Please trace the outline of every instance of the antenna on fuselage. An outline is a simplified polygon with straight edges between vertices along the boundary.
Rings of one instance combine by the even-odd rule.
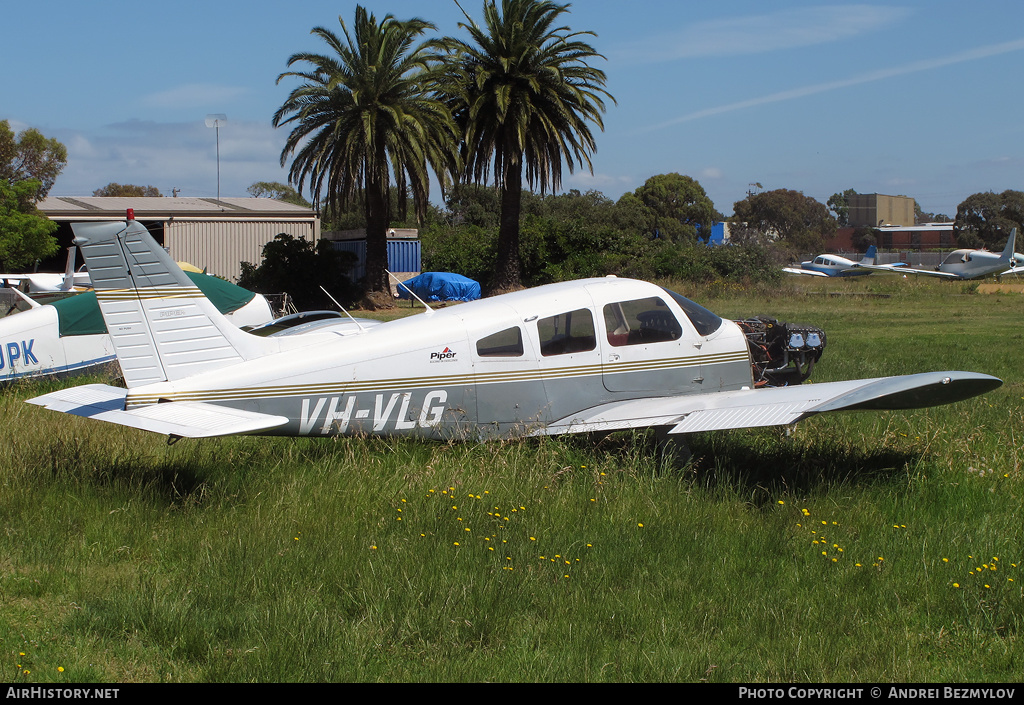
[[[396,285],[401,287],[407,291],[426,308],[427,315],[433,314],[434,310],[414,292],[410,288],[406,286],[389,271],[385,270],[386,273],[395,281]]]
[[[342,312],[352,320],[357,326],[361,332],[365,332],[367,330],[344,308],[321,284],[320,288]]]

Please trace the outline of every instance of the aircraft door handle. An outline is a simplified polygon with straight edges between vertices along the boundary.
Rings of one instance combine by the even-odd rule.
[[[610,355],[609,356],[609,361],[612,362],[618,361],[620,357],[618,354],[612,354]]]

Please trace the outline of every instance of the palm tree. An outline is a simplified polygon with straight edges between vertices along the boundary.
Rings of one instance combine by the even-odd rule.
[[[615,100],[604,88],[605,72],[587,65],[589,58],[605,58],[578,37],[594,33],[574,31],[554,24],[570,7],[545,0],[502,0],[500,10],[495,0],[485,0],[481,27],[462,10],[468,22],[458,25],[469,32],[471,43],[449,37],[443,41],[459,67],[450,72],[443,89],[463,136],[464,179],[485,184],[491,171],[502,198],[496,271],[490,289],[498,291],[520,287],[519,224],[523,176],[531,188],[537,185],[542,193],[560,188],[563,160],[572,174],[578,164],[593,171],[590,156],[596,147],[588,120],[603,129],[601,114],[605,111],[604,97]]]
[[[441,69],[431,41],[414,45],[417,38],[434,25],[419,19],[400,21],[388,14],[380,23],[362,7],[357,5],[352,33],[339,16],[344,39],[320,26],[310,32],[326,42],[332,54],[298,53],[291,56],[287,65],[308,64],[308,70],[282,72],[277,81],[293,76],[303,80],[274,115],[273,126],[293,126],[281,155],[281,166],[294,154],[288,177],[301,191],[308,177],[315,202],[324,194],[328,210],[363,199],[367,225],[366,288],[369,292],[388,291],[386,236],[390,214],[392,175],[400,195],[411,191],[419,220],[425,215],[429,192],[428,163],[444,187],[448,182],[447,173],[454,168],[455,125],[447,107],[432,91]]]

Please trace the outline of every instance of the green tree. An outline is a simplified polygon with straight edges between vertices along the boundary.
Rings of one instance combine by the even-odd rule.
[[[456,63],[443,88],[463,135],[464,179],[484,184],[492,175],[501,197],[497,261],[492,290],[512,289],[520,286],[520,220],[524,177],[530,188],[537,186],[542,194],[560,187],[563,161],[571,174],[578,165],[592,170],[590,155],[597,148],[588,123],[603,127],[604,98],[614,99],[604,88],[606,75],[586,62],[603,57],[579,37],[593,32],[572,32],[568,27],[555,25],[570,7],[543,0],[501,0],[485,0],[482,26],[463,11],[467,21],[459,26],[469,32],[470,42],[448,37],[443,41]]]
[[[675,173],[651,176],[634,194],[650,210],[651,218],[649,225],[658,236],[673,242],[687,241],[694,242],[699,232],[708,232],[715,221],[724,219],[715,209],[713,203],[699,183],[691,177]]]
[[[31,128],[15,135],[6,119],[0,122],[0,271],[15,271],[29,266],[38,260],[51,256],[57,252],[58,244],[53,235],[58,227],[35,207],[47,194],[66,163],[67,150],[57,139],[48,139],[36,130]]]
[[[256,182],[248,187],[247,191],[253,198],[268,198],[309,208],[311,205],[307,200],[302,197],[294,187],[276,182]]]
[[[40,186],[39,181],[33,179],[21,180],[12,183],[0,178],[0,271],[11,272],[30,266],[37,260],[51,256],[57,252],[58,244],[53,235],[58,226],[38,211],[35,205]]]
[[[827,208],[834,214],[839,226],[844,227],[849,224],[849,205],[848,200],[851,195],[858,195],[854,189],[848,189],[843,192],[833,194],[827,201]]]
[[[130,184],[120,184],[112,182],[93,192],[93,196],[98,197],[162,197],[162,193],[154,186],[150,185],[145,186],[141,186]]]
[[[400,192],[411,191],[419,219],[426,213],[429,191],[428,164],[445,186],[454,164],[455,127],[446,105],[431,93],[442,71],[430,42],[414,44],[433,25],[420,19],[401,21],[387,14],[381,22],[357,5],[352,32],[339,16],[343,37],[321,26],[311,32],[327,44],[332,54],[298,53],[291,56],[287,65],[308,64],[308,70],[282,72],[277,81],[293,76],[302,80],[272,118],[275,127],[292,126],[281,155],[282,166],[293,156],[288,179],[301,190],[309,178],[316,202],[325,194],[327,208],[340,211],[343,205],[362,197],[367,222],[366,289],[371,292],[388,292],[386,235],[389,224],[392,174]]]
[[[37,203],[46,197],[67,161],[67,151],[64,145],[53,138],[46,138],[36,129],[30,128],[16,135],[11,129],[8,120],[1,120],[0,125],[0,179],[12,185],[19,181],[33,180],[37,181],[37,191],[33,197],[33,202]]]
[[[330,299],[320,287],[326,288],[336,298],[349,303],[355,296],[355,291],[347,275],[354,261],[354,255],[334,250],[330,242],[321,239],[316,246],[302,237],[296,238],[286,233],[281,233],[263,247],[261,262],[258,267],[248,262],[241,262],[239,285],[252,291],[267,294],[288,293],[299,311],[328,308],[332,305]]]
[[[1018,228],[1018,243],[1024,235],[1024,192],[1011,190],[1007,190],[998,194],[991,192],[977,193],[970,196],[959,205],[954,223],[954,233],[959,244],[964,247],[978,248],[985,247],[994,251],[999,251],[1004,247],[1012,228]]]
[[[733,220],[760,231],[768,240],[780,241],[795,252],[813,252],[821,249],[826,239],[834,235],[837,228],[837,222],[824,205],[814,199],[794,190],[779,189],[749,195],[746,199],[735,203]]]

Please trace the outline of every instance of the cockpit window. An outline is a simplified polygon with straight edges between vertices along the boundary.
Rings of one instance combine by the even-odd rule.
[[[614,347],[663,342],[677,340],[682,334],[681,326],[664,301],[658,297],[612,303],[605,306],[603,311],[608,341]]]
[[[596,337],[593,316],[589,308],[576,310],[541,319],[537,321],[542,356],[550,356],[588,351],[596,349]]]
[[[518,357],[524,354],[523,342],[521,330],[518,326],[503,330],[480,339],[477,343],[477,354],[481,357]]]
[[[664,289],[682,309],[700,335],[705,336],[711,335],[722,326],[723,320],[714,313],[694,302],[668,289]]]

